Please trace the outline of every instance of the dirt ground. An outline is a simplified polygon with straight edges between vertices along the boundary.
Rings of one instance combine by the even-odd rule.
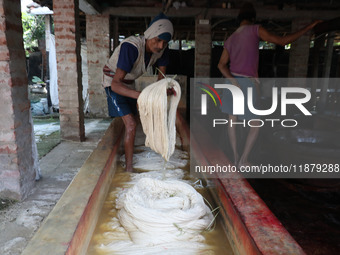
[[[40,138],[36,133],[36,139],[42,139],[37,142],[40,156],[41,154],[40,165],[42,176],[41,180],[37,181],[35,187],[27,198],[21,202],[17,202],[5,200],[1,201],[0,206],[7,208],[0,209],[0,255],[19,255],[23,250],[55,205],[81,167],[98,143],[111,121],[111,119],[106,120],[98,119],[86,119],[85,124],[86,138],[86,142],[78,142],[62,141],[60,144],[59,130],[51,132],[50,134],[42,134]],[[40,122],[41,126],[46,120]],[[35,126],[38,125],[35,121]]]

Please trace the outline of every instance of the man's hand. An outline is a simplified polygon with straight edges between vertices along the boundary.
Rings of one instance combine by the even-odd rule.
[[[323,20],[317,20],[315,21],[310,24],[309,24],[308,28],[309,30],[312,29],[317,25],[318,25],[318,24],[323,22]]]
[[[173,95],[176,96],[177,94],[175,90],[173,89],[175,88],[168,88],[167,91],[167,96]]]

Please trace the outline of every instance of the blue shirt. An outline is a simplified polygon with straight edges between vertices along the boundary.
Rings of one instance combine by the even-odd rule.
[[[117,68],[119,68],[127,72],[128,73],[131,71],[134,64],[137,59],[138,55],[138,49],[133,44],[126,42],[124,42],[121,46],[118,59]],[[169,50],[170,49],[166,48],[163,53],[161,57],[157,60],[156,65],[159,66],[167,66],[169,63]],[[152,55],[145,52],[144,59],[144,61],[146,68],[149,63],[151,56]]]

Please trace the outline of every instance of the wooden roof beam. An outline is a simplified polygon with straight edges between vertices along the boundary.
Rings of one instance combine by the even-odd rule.
[[[96,2],[97,1],[91,0],[79,0],[79,9],[86,14],[92,15],[96,15],[101,13],[102,12],[99,6]]]
[[[309,18],[313,20],[316,19],[328,20],[336,17],[340,14],[338,10],[276,10],[269,10],[261,9],[257,11],[257,19],[287,20],[292,20],[300,17]],[[238,14],[239,10],[237,9],[209,8],[200,8],[190,7],[180,8],[177,10],[172,7],[167,11],[167,16],[172,17],[194,17],[200,14],[204,14],[208,18],[216,17],[225,18],[236,18]],[[103,14],[107,14],[115,16],[136,17],[153,17],[157,15],[161,12],[160,8],[140,7],[111,7],[103,10]]]

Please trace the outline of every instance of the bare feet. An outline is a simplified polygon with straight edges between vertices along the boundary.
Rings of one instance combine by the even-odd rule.
[[[133,173],[134,171],[132,167],[127,168],[127,166],[125,170],[127,172]]]
[[[133,168],[133,164],[129,163],[131,164],[127,164],[125,167],[125,171],[128,172],[132,172],[130,173],[134,172]]]

